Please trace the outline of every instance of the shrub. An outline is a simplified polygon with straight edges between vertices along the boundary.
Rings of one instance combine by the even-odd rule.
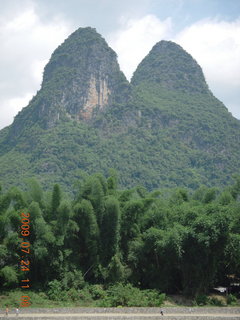
[[[69,300],[72,301],[78,301],[79,299],[79,293],[75,288],[71,288],[68,292],[67,290],[67,295]]]
[[[199,305],[206,305],[209,301],[208,297],[207,296],[202,294],[203,295],[197,295],[195,299],[196,304]]]
[[[224,306],[224,305],[223,301],[216,297],[212,297],[209,299],[209,303],[212,305],[217,306]]]
[[[167,296],[163,293],[161,294],[156,290],[145,290],[145,293],[147,297],[148,303],[148,307],[152,307],[161,306],[163,303],[166,297]]]
[[[10,290],[12,291],[5,292],[2,296],[1,294],[0,301],[0,307],[3,308],[7,305],[12,307],[16,307],[19,306],[19,302],[21,294],[22,293],[18,290],[14,291]]]
[[[5,266],[5,267],[1,269],[0,273],[0,277],[3,278],[3,286],[7,287],[11,287],[16,285],[17,283],[18,285],[18,279],[16,270],[13,267],[9,266]]]
[[[51,300],[59,301],[64,300],[66,296],[64,291],[62,289],[62,283],[57,280],[53,280],[48,283],[49,290],[47,292],[48,295]]]
[[[84,287],[83,289],[79,290],[79,299],[84,303],[91,303],[92,301],[92,297],[88,287]]]
[[[68,272],[65,274],[63,279],[62,282],[64,289],[67,290],[72,288],[77,289],[81,289],[85,286],[85,282],[81,271],[74,270],[73,272]]]
[[[233,305],[237,304],[237,297],[232,294],[229,294],[227,297],[227,304]]]
[[[102,299],[106,297],[106,292],[103,288],[102,285],[98,285],[97,284],[89,286],[89,291],[91,295],[94,300]]]
[[[143,307],[160,306],[165,299],[165,294],[161,294],[156,290],[141,290],[132,286],[131,284],[122,285],[121,283],[110,287],[107,291],[107,296],[99,302],[99,306],[104,307],[117,307],[121,306],[132,307]]]

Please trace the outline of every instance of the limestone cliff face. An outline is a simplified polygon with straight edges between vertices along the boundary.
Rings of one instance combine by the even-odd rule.
[[[100,109],[100,110],[109,105],[108,104],[111,96],[111,91],[108,85],[107,79],[97,79],[93,76],[92,75],[89,82],[89,86],[87,92],[87,96],[84,100],[82,108],[78,114],[79,119],[83,118],[81,119],[90,120],[93,115],[94,110],[96,110],[96,108]]]

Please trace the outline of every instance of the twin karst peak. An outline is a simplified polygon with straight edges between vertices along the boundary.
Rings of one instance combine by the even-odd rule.
[[[159,41],[139,65],[130,83],[120,70],[116,54],[93,28],[79,28],[55,50],[45,68],[41,89],[31,101],[16,117],[13,124],[0,132],[0,161],[2,180],[9,185],[13,182],[22,183],[26,177],[34,175],[46,184],[60,182],[69,186],[75,179],[79,169],[88,173],[101,172],[107,175],[109,168],[115,168],[121,176],[120,185],[125,186],[143,185],[149,189],[173,186],[186,186],[194,188],[201,184],[216,185],[224,185],[239,166],[239,122],[230,115],[225,106],[212,95],[207,86],[201,68],[193,58],[178,45],[170,41]]]
[[[131,94],[131,88],[145,82],[154,83],[171,90],[180,90],[192,92],[208,92],[208,88],[201,69],[194,59],[178,45],[169,41],[161,41],[154,46],[150,52],[139,65],[134,74],[130,85],[123,73],[120,70],[116,53],[111,49],[103,38],[92,28],[89,27],[85,28],[80,28],[70,35],[53,53],[50,60],[46,66],[44,72],[41,90],[37,94],[30,103],[31,110],[25,108],[22,115],[16,117],[13,127],[19,129],[18,122],[25,115],[36,122],[36,120],[44,127],[49,128],[55,126],[58,121],[65,118],[81,121],[87,121],[100,111],[112,106],[117,105],[126,104]]]
[[[87,28],[80,28],[73,33],[65,42],[56,49],[45,69],[43,80],[42,88],[53,88],[52,92],[53,98],[52,104],[60,109],[64,109],[69,117],[80,120],[84,119],[88,120],[92,117],[95,111],[103,109],[116,103],[126,102],[129,95],[130,86],[124,75],[120,70],[116,54],[108,45],[101,35],[97,33],[95,29],[89,27]],[[193,93],[210,93],[200,66],[188,53],[177,44],[173,42],[164,40],[157,43],[139,65],[132,78],[131,83],[134,86],[144,82],[154,83],[168,90],[176,90]]]

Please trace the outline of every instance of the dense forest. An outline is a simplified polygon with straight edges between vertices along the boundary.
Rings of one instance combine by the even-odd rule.
[[[178,293],[193,297],[208,293],[213,286],[229,284],[229,274],[240,278],[240,177],[236,176],[233,184],[222,190],[202,186],[193,192],[183,189],[158,189],[150,192],[140,186],[131,189],[119,190],[117,173],[112,170],[106,179],[102,174],[87,175],[73,188],[73,194],[64,193],[58,184],[54,185],[51,192],[43,190],[37,180],[29,179],[24,190],[14,187],[0,193],[0,287],[6,290],[19,287],[22,279],[29,278],[31,289],[49,292],[50,298],[58,288],[61,292],[71,290],[76,293],[86,285],[102,285],[106,288],[116,285],[144,289],[154,289],[158,292],[169,294]],[[30,261],[29,271],[23,267],[22,259]],[[29,227],[22,227],[28,220],[22,214],[29,216]],[[23,246],[22,242],[29,242],[30,246]]]

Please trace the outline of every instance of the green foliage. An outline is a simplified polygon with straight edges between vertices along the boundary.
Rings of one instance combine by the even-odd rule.
[[[201,294],[202,295],[197,295],[195,299],[196,304],[201,306],[206,305],[207,305],[209,301],[209,297],[208,299],[207,295]]]
[[[87,28],[77,31],[55,51],[45,69],[42,88],[32,100],[29,105],[18,114],[13,124],[0,132],[0,156],[1,180],[7,188],[13,185],[23,186],[25,180],[35,176],[49,189],[54,185],[64,186],[68,192],[73,192],[72,184],[82,184],[82,171],[91,174],[100,171],[107,176],[110,168],[114,168],[107,181],[96,175],[92,178],[91,194],[87,197],[95,208],[94,200],[106,194],[107,187],[109,194],[114,194],[118,185],[122,188],[131,188],[137,185],[142,185],[148,190],[163,188],[189,188],[195,190],[202,185],[209,187],[224,187],[232,175],[239,172],[240,147],[239,149],[240,129],[239,121],[233,118],[224,105],[214,97],[208,89],[201,69],[191,56],[177,45],[170,42],[159,42],[140,64],[129,84],[119,69],[116,59],[116,55],[93,29]],[[81,117],[85,99],[89,93],[91,77],[96,79],[96,89],[101,87],[100,79],[104,80],[111,92],[109,96],[109,105],[103,108],[96,106],[93,115],[89,121]],[[41,191],[33,182],[29,182],[32,200],[42,205]],[[239,194],[239,180],[229,192],[235,200]],[[204,201],[214,201],[214,193],[210,190]],[[101,222],[103,203],[99,203],[98,222]],[[50,206],[55,213],[61,200],[56,198],[56,203]],[[0,196],[0,210],[5,201]],[[114,170],[119,171],[119,179],[114,172]]]
[[[107,181],[108,186],[108,190],[112,193],[114,193],[114,191],[116,191],[118,183],[118,181],[117,172],[113,169],[111,169],[109,173],[110,173],[110,176]]]
[[[236,305],[237,303],[237,297],[235,295],[231,294],[230,293],[227,297],[227,304],[232,305]]]
[[[186,190],[182,189],[177,189],[175,193],[172,196],[170,200],[172,204],[181,204],[185,201],[188,201],[188,195]]]
[[[57,211],[60,204],[61,199],[61,195],[60,186],[57,184],[55,184],[53,190],[52,194],[51,211],[51,218],[53,219],[57,217],[58,215],[58,211]]]
[[[104,290],[102,285],[96,285],[98,284],[89,286],[89,291],[94,301],[95,300],[100,300],[106,297],[106,290]]]
[[[234,175],[235,184],[230,188],[230,191],[234,199],[237,199],[240,193],[240,175]]]
[[[83,199],[80,203],[76,204],[74,209],[75,213],[74,217],[73,217],[79,227],[79,239],[76,244],[77,250],[81,252],[81,263],[85,266],[86,270],[85,275],[92,277],[91,276],[92,272],[95,273],[98,264],[99,232],[96,215],[94,214],[94,210],[92,205],[90,201]]]
[[[127,275],[126,268],[124,267],[118,254],[117,254],[113,256],[108,266],[108,278],[107,278],[110,283],[115,283],[124,281],[127,277]]]
[[[117,252],[119,247],[120,233],[120,209],[118,200],[111,196],[106,199],[105,204],[105,209],[102,223],[101,234],[101,244],[103,253],[102,258],[103,264],[107,265],[111,259]]]
[[[101,300],[99,305],[102,307],[116,307],[120,306],[125,307],[123,306],[130,307],[136,307],[140,306],[145,307],[157,306],[161,306],[165,298],[165,294],[161,294],[156,291],[152,291],[144,290],[142,291],[134,287],[130,284],[122,285],[124,284],[118,284],[110,287],[107,291],[107,297]]]
[[[213,187],[212,189],[209,189],[206,193],[203,200],[204,203],[209,203],[215,200],[216,196],[216,191]]]
[[[54,281],[50,281],[48,284],[49,289],[48,289],[47,293],[50,299],[53,300],[60,301],[65,299],[65,293],[62,289],[62,283],[56,280],[52,280]]]
[[[18,276],[16,271],[15,268],[14,268],[10,266],[4,266],[0,271],[0,278],[1,276],[2,280],[4,283],[3,285],[6,287],[11,287],[17,284],[18,282]]]
[[[204,93],[208,93],[208,88],[204,78],[204,76],[200,67],[192,58],[189,54],[182,49],[179,45],[169,41],[162,41],[157,43],[139,65],[133,76],[132,81],[134,85],[145,82],[151,83],[155,83],[170,90],[195,93],[197,92]]]
[[[220,307],[223,306],[224,306],[224,304],[222,300],[216,297],[211,297],[209,300],[209,304]]]
[[[57,215],[50,216],[53,197],[44,191],[39,183],[35,181],[36,190],[42,190],[41,195],[30,190],[23,192],[14,188],[1,193],[2,199],[7,199],[0,212],[0,283],[2,288],[16,288],[23,275],[17,267],[21,259],[20,245],[22,240],[20,236],[21,212],[30,212],[30,233],[28,240],[31,245],[31,269],[28,275],[33,289],[46,288],[47,295],[53,302],[58,300],[78,303],[82,299],[86,305],[102,299],[102,305],[111,306],[123,305],[132,306],[149,306],[158,305],[159,292],[174,293],[182,293],[196,298],[196,304],[206,303],[200,298],[207,295],[210,289],[222,283],[228,283],[228,274],[234,274],[236,278],[240,277],[240,207],[238,197],[234,197],[231,190],[237,190],[235,184],[217,192],[211,188],[202,187],[193,194],[187,189],[158,190],[150,193],[142,187],[127,190],[109,189],[108,179],[97,173],[92,176],[87,176],[73,200],[63,192],[57,207]],[[207,303],[216,304],[219,302],[210,299]],[[16,193],[22,197],[16,197]]]
[[[63,200],[60,204],[58,209],[57,224],[57,228],[59,233],[62,234],[66,233],[66,232],[70,218],[71,214],[71,205],[69,201],[65,200]]]
[[[69,299],[72,301],[78,301],[79,299],[79,293],[76,289],[72,288],[67,292],[68,298]]]
[[[42,202],[43,192],[41,187],[39,183],[36,179],[32,178],[27,180],[28,189],[28,193],[29,197],[31,200],[37,202],[41,207]]]
[[[62,280],[62,285],[65,290],[67,290],[70,288],[77,289],[81,289],[85,286],[85,282],[81,271],[79,270],[73,270],[73,272],[70,271],[65,273],[64,276],[64,278]]]
[[[222,192],[221,196],[220,194],[219,203],[222,205],[228,205],[232,200],[233,202],[233,198],[230,192],[229,191],[226,191]]]

